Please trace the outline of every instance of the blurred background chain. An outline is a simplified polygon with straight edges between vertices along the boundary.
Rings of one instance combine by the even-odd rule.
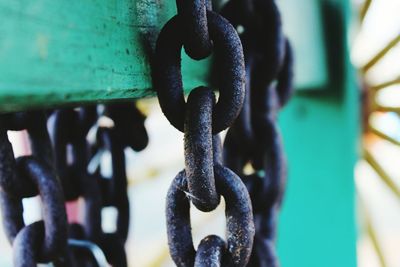
[[[100,266],[98,261],[103,254],[112,266],[128,266],[124,246],[128,235],[129,221],[129,203],[127,193],[127,183],[124,148],[129,147],[136,151],[142,150],[147,146],[148,137],[144,124],[145,117],[136,107],[134,101],[100,106],[95,105],[77,108],[69,108],[51,111],[36,111],[1,115],[0,158],[0,197],[4,229],[14,251],[14,266],[34,266],[38,263],[51,263],[55,266]],[[29,136],[31,155],[14,158],[14,153],[7,134],[8,130],[17,131],[26,130]],[[42,205],[42,220],[25,225],[23,214],[24,210],[22,199],[29,198],[39,194]],[[104,232],[102,226],[102,207],[115,207],[117,214],[115,232]],[[83,219],[78,222],[72,218],[79,210],[72,212],[67,220],[65,204],[76,202],[82,200]],[[110,160],[111,167],[103,172],[105,158]],[[47,125],[51,136],[50,140]],[[72,240],[67,242],[68,237]]]
[[[286,181],[286,161],[283,150],[280,132],[277,123],[278,111],[286,104],[293,92],[293,59],[291,45],[283,33],[280,14],[274,0],[261,0],[243,1],[237,0],[228,2],[223,8],[221,12],[236,28],[240,28],[240,37],[242,41],[246,63],[246,94],[245,103],[239,117],[228,131],[224,145],[224,159],[227,166],[239,174],[249,190],[252,202],[256,231],[254,244],[249,266],[259,266],[268,267],[279,266],[275,245],[276,231],[278,214],[284,193]]]
[[[56,157],[57,168],[65,192],[65,196],[68,201],[76,201],[80,196],[84,202],[84,211],[83,222],[79,223],[74,222],[70,224],[70,238],[77,240],[89,241],[101,248],[111,266],[128,266],[124,247],[128,234],[130,213],[127,192],[127,183],[124,148],[129,147],[137,151],[144,149],[149,141],[144,125],[144,116],[136,107],[134,102],[127,102],[100,106],[91,106],[74,109],[57,110],[50,118],[51,129]],[[77,266],[98,266],[93,261],[93,255],[90,250],[77,246],[72,246],[70,258],[74,260]],[[115,232],[103,232],[101,212],[104,207],[114,207],[117,212]],[[102,163],[110,165],[106,172]]]
[[[4,230],[13,248],[14,266],[35,266],[39,263],[53,262],[57,266],[69,266],[65,256],[67,244],[67,221],[63,195],[61,185],[56,175],[54,167],[50,140],[46,127],[46,120],[44,112],[25,112],[1,116],[0,151],[0,199]],[[29,138],[32,155],[15,158],[12,148],[7,135],[8,130],[20,131],[27,130]],[[42,202],[42,220],[26,225],[23,217],[24,207],[21,199],[40,195]]]

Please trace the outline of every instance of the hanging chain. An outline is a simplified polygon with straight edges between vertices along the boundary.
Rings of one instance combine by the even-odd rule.
[[[286,103],[292,94],[293,66],[292,52],[289,41],[283,36],[280,15],[274,0],[232,0],[226,4],[221,13],[228,18],[235,27],[243,27],[241,36],[246,62],[246,95],[244,107],[238,119],[228,131],[224,145],[224,159],[228,167],[240,174],[248,189],[251,197],[256,229],[253,251],[248,266],[273,267],[279,265],[275,249],[275,239],[277,218],[283,195],[286,182],[286,163],[282,147],[281,137],[277,123],[278,112]],[[244,170],[249,163],[253,170],[251,175],[245,175]]]
[[[100,211],[100,202],[98,186],[94,178],[87,173],[87,169],[89,154],[86,137],[89,131],[97,120],[96,106],[91,107],[75,109],[68,108],[55,111],[52,116],[53,124],[50,131],[53,139],[57,170],[64,190],[65,197],[67,201],[76,201],[81,197],[84,207],[84,216],[82,225],[76,223],[69,225],[69,237],[82,240],[89,240],[98,244],[101,234]],[[73,262],[73,266],[86,266],[88,260],[85,257],[71,249],[70,254],[70,258]]]
[[[2,212],[4,230],[9,241],[13,245],[14,266],[34,267],[39,263],[47,263],[52,262],[56,266],[68,266],[65,257],[67,241],[67,231],[66,214],[62,189],[58,179],[55,174],[52,160],[51,143],[47,132],[45,115],[41,112],[25,112],[0,116],[0,204]],[[28,130],[32,155],[20,157],[15,160],[12,148],[7,136],[7,130],[19,131]],[[43,219],[28,225],[24,224],[22,199],[39,195],[42,201],[42,209]]]
[[[129,223],[129,202],[127,192],[127,183],[124,148],[129,147],[137,151],[144,149],[149,141],[144,125],[144,117],[136,107],[134,103],[120,103],[106,105],[101,115],[111,120],[110,125],[106,126],[97,126],[99,117],[96,106],[73,109],[57,110],[54,114],[54,124],[52,132],[56,157],[57,168],[63,185],[65,196],[68,201],[77,200],[80,196],[85,203],[83,224],[74,223],[70,225],[70,238],[77,240],[84,240],[89,241],[101,248],[104,252],[108,262],[114,266],[122,267],[127,266],[127,261],[124,246],[128,235]],[[113,234],[103,232],[101,221],[101,211],[103,207],[114,207],[117,211],[116,230]],[[75,262],[75,266],[91,266],[92,255],[77,245],[71,252],[71,257]],[[101,158],[105,155],[110,155],[111,167],[109,174],[103,174],[101,170]],[[88,142],[87,137],[89,130],[95,130],[95,142]]]
[[[14,266],[34,267],[39,263],[51,263],[55,266],[97,266],[92,257],[101,259],[104,251],[108,262],[114,266],[122,267],[127,266],[127,262],[124,247],[128,234],[129,222],[129,203],[127,193],[127,182],[124,149],[130,147],[137,152],[144,149],[149,141],[144,125],[144,117],[132,102],[106,105],[102,116],[108,116],[112,123],[111,127],[97,126],[99,116],[96,105],[74,109],[69,108],[53,111],[48,121],[52,139],[51,141],[47,129],[47,115],[42,111],[0,115],[0,203],[6,236],[13,246],[14,258]],[[7,133],[8,130],[16,131],[27,130],[32,155],[15,158]],[[43,220],[27,225],[24,224],[22,199],[37,195],[41,197]],[[75,201],[82,198],[84,205],[84,216],[82,224],[73,223],[68,226],[64,201]],[[101,224],[101,211],[103,207],[115,207],[118,212],[116,231],[112,233],[104,233]],[[110,153],[112,164],[110,177],[104,177],[100,170],[101,166],[97,157],[106,151]],[[88,132],[93,129],[97,132],[94,142],[88,142]],[[90,173],[90,162],[97,160]],[[92,248],[98,248],[96,253],[91,253]]]
[[[169,20],[160,32],[156,46],[155,63],[153,75],[153,82],[157,92],[162,111],[173,126],[184,133],[185,167],[174,179],[168,193],[166,214],[168,238],[171,256],[177,266],[246,266],[252,249],[254,234],[254,227],[252,211],[249,195],[245,186],[234,172],[222,165],[221,144],[218,133],[230,126],[239,114],[243,104],[245,93],[245,72],[242,46],[236,31],[226,19],[211,10],[210,1],[177,0],[178,15]],[[190,57],[197,60],[207,57],[211,52],[219,58],[218,78],[219,98],[217,103],[214,94],[210,88],[201,86],[193,89],[185,104],[181,71],[181,53],[182,45]],[[219,204],[221,194],[226,202],[225,212],[227,220],[227,244],[218,236],[208,236],[202,240],[197,250],[194,249],[190,223],[189,200],[200,210],[206,212],[214,210]]]

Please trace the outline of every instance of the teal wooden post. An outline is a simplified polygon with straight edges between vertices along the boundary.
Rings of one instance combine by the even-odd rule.
[[[359,135],[359,101],[358,90],[355,83],[355,74],[349,61],[348,37],[350,18],[349,1],[341,0],[333,1],[321,0],[323,10],[328,7],[328,13],[324,12],[326,24],[324,31],[328,34],[325,42],[328,48],[330,82],[321,90],[298,91],[293,99],[281,114],[280,121],[289,163],[287,191],[280,220],[279,235],[279,252],[282,267],[356,267],[356,231],[354,202],[355,198],[355,192],[353,175],[355,163],[357,159],[357,142]],[[300,8],[296,16],[303,15]]]

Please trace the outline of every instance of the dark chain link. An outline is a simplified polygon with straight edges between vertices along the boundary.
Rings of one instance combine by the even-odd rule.
[[[223,196],[226,202],[225,212],[227,223],[227,244],[219,238],[214,236],[205,237],[201,242],[204,246],[200,246],[197,252],[194,249],[190,225],[189,200],[193,198],[188,194],[187,178],[184,171],[180,172],[175,178],[168,193],[167,200],[167,226],[170,251],[171,255],[177,266],[245,266],[250,255],[253,241],[254,231],[252,211],[249,196],[246,188],[240,180],[240,178],[229,169],[217,164],[214,167],[217,192]],[[213,254],[216,256],[208,259],[209,253]],[[207,262],[212,262],[212,265],[208,265]],[[203,250],[210,251],[205,253]],[[193,264],[197,262],[198,265]]]
[[[213,115],[213,133],[217,133],[229,127],[238,115],[243,104],[245,90],[244,85],[245,75],[243,54],[241,42],[235,30],[229,22],[219,15],[211,11],[207,11],[208,28],[210,36],[213,41],[213,53],[222,59],[223,64],[220,67],[218,86],[220,94],[219,99],[214,108]],[[181,50],[183,42],[183,28],[184,22],[182,18],[177,15],[167,22],[160,33],[157,41],[153,77],[153,83],[158,95],[159,102],[163,112],[172,125],[183,133],[186,107],[185,104],[181,71]]]
[[[292,93],[293,67],[292,51],[288,40],[283,36],[280,15],[274,0],[254,0],[250,1],[232,0],[222,10],[222,14],[228,18],[235,27],[243,27],[241,38],[244,48],[246,63],[246,82],[247,90],[244,107],[238,119],[228,131],[224,145],[224,158],[226,165],[239,174],[249,190],[252,202],[256,229],[253,251],[248,266],[271,267],[279,265],[275,249],[275,242],[277,218],[283,195],[286,181],[286,162],[282,147],[281,137],[277,123],[277,115],[282,106],[286,104]],[[245,175],[244,170],[249,163],[254,171],[249,175]],[[239,12],[239,8],[244,8],[245,12]]]
[[[62,189],[53,167],[50,141],[46,128],[46,119],[43,112],[31,112],[2,115],[0,119],[0,204],[2,212],[4,229],[9,241],[13,245],[14,259],[14,266],[34,267],[38,263],[46,263],[53,262],[55,266],[67,266],[65,255],[67,240],[67,224]],[[7,130],[27,130],[29,135],[31,145],[32,155],[20,157],[15,160],[12,148],[7,136]],[[24,224],[22,199],[39,195],[42,201],[42,209],[43,219],[28,225]]]
[[[182,31],[184,35],[183,40],[186,53],[192,58],[197,59],[201,59],[209,56],[212,50],[212,43],[210,38],[208,29],[207,24],[207,10],[211,10],[211,0],[198,0],[194,1],[180,0],[176,0],[178,14],[186,23],[182,25],[184,30]]]
[[[167,118],[173,126],[184,133],[185,169],[176,176],[169,190],[166,209],[168,238],[171,256],[177,266],[246,266],[252,249],[254,234],[254,223],[250,199],[246,187],[235,173],[221,165],[221,144],[218,133],[230,126],[239,114],[243,104],[245,93],[245,72],[242,46],[236,31],[228,21],[218,14],[213,12],[207,1],[188,0],[190,1],[177,1],[178,14],[168,21],[161,31],[157,41],[153,77],[153,82],[157,92],[161,108]],[[217,83],[220,95],[217,103],[211,89],[207,87],[198,87],[193,89],[185,104],[181,72],[181,50],[183,44],[190,58],[200,59],[210,54],[209,49],[219,59],[218,78]],[[219,204],[221,194],[226,202],[225,212],[227,220],[227,243],[217,236],[208,236],[202,240],[197,251],[193,247],[190,219],[190,200],[199,210],[207,212],[215,209]]]

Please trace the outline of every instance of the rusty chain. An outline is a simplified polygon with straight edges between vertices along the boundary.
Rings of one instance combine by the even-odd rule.
[[[245,97],[245,73],[243,51],[239,37],[233,26],[222,16],[212,11],[210,1],[190,1],[176,1],[178,14],[167,22],[161,30],[156,45],[153,83],[158,95],[160,106],[166,117],[173,126],[184,133],[184,141],[185,169],[178,174],[173,181],[168,193],[166,210],[168,239],[171,256],[177,266],[246,266],[251,253],[254,235],[254,224],[251,203],[246,187],[235,173],[221,164],[221,147],[218,133],[230,126],[239,114]],[[185,103],[181,71],[181,50],[183,45],[189,57],[199,61],[212,53],[219,58],[219,62],[217,86],[219,90],[219,98],[216,102],[214,94],[210,88],[202,86],[193,89]],[[189,200],[200,210],[206,212],[214,210],[219,204],[221,194],[226,202],[225,214],[227,219],[227,242],[217,236],[208,236],[202,240],[196,252],[193,244],[190,221]]]

